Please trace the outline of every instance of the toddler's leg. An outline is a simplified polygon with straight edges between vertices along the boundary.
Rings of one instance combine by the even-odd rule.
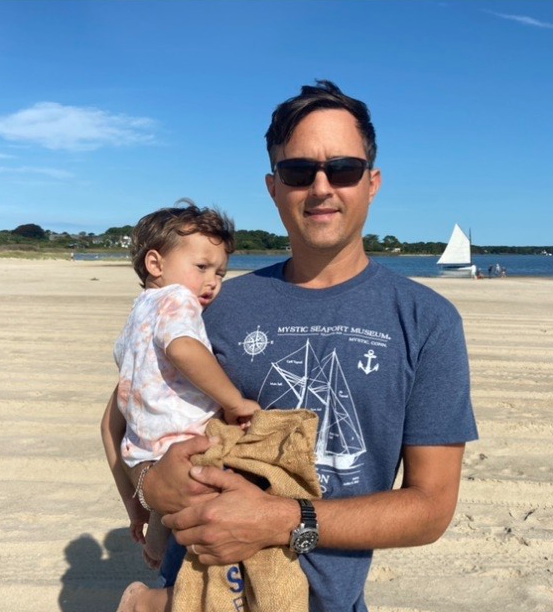
[[[146,534],[145,538],[146,542],[144,547],[145,559],[148,564],[155,569],[159,568],[165,552],[169,535],[172,532],[161,523],[161,516],[155,512],[151,512]]]

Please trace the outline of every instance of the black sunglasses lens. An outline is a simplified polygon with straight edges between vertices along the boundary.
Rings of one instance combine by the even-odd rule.
[[[278,173],[282,182],[286,185],[294,187],[304,187],[310,185],[314,180],[317,168],[317,163],[309,160],[301,160],[285,160],[277,164]]]
[[[307,159],[294,159],[284,160],[276,164],[277,169],[281,180],[284,184],[293,187],[306,187],[312,184],[315,179],[316,173],[320,168],[325,170],[328,181],[335,186],[352,186],[360,181],[367,166],[365,161],[359,158],[345,157],[331,160],[323,164]]]
[[[342,158],[327,162],[326,172],[329,182],[335,186],[349,186],[358,183],[362,178],[366,165],[363,160],[354,158]]]

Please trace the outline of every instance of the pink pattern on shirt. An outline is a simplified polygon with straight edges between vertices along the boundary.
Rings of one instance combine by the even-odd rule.
[[[127,422],[127,429],[121,446],[123,459],[131,467],[142,461],[159,459],[172,443],[203,433],[206,423],[218,410],[216,403],[190,383],[173,365],[166,355],[166,349],[173,340],[180,337],[191,337],[201,342],[211,351],[211,347],[202,318],[202,308],[197,298],[185,286],[171,285],[165,288],[145,290],[136,300],[123,330],[115,345],[114,354],[119,370],[118,405]]]

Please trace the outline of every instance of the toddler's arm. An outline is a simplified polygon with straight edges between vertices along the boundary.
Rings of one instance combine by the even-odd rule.
[[[219,404],[223,408],[225,421],[230,424],[247,424],[249,419],[255,411],[261,408],[256,402],[244,398],[225,373],[212,353],[199,341],[190,337],[179,337],[172,341],[167,348],[166,354],[176,368],[199,389]]]
[[[134,540],[140,543],[144,543],[143,528],[149,519],[149,513],[140,505],[138,498],[133,498],[134,488],[129,478],[120,453],[120,444],[125,432],[126,426],[125,420],[117,405],[117,386],[106,407],[101,424],[101,434],[107,460],[121,498],[129,515],[131,533]]]

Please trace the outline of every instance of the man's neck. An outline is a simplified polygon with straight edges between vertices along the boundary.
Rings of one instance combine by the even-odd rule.
[[[287,263],[284,274],[287,281],[302,287],[314,289],[325,289],[347,281],[361,273],[368,265],[369,259],[362,249],[355,249],[347,252],[343,251],[336,253],[326,253],[320,251],[316,253],[293,253],[292,257]]]

